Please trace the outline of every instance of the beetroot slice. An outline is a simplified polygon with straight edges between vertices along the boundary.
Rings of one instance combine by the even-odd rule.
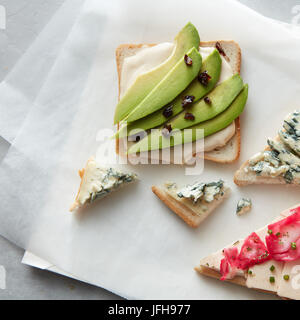
[[[266,241],[267,247],[273,259],[279,261],[294,261],[300,259],[300,206],[292,210],[292,214],[286,218],[279,221],[268,226],[269,233],[266,237]]]
[[[237,267],[237,262],[236,260],[238,256],[238,249],[235,247],[231,248],[227,248],[223,250],[223,253],[225,257],[221,261],[220,268],[221,278],[222,282],[224,280],[232,279],[235,276]]]
[[[238,269],[247,270],[251,267],[257,264],[260,264],[271,259],[271,257],[265,245],[259,237],[254,231],[245,239],[240,251],[239,253],[237,247],[229,248],[223,250],[224,257],[221,261],[220,266],[221,280],[226,280],[231,279],[235,276]]]
[[[252,266],[257,265],[255,264],[260,264],[271,259],[271,257],[265,245],[259,237],[255,232],[252,232],[245,240],[237,260],[238,260],[238,268],[244,270],[248,269]]]

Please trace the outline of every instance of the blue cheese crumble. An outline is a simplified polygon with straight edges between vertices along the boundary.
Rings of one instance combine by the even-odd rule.
[[[242,215],[251,210],[252,206],[252,202],[250,198],[241,198],[238,202],[236,210],[236,214],[238,215]]]
[[[208,203],[212,202],[216,197],[224,194],[224,181],[222,180],[218,180],[220,181],[207,183],[197,182],[191,185],[188,185],[178,191],[177,190],[177,195],[179,198],[183,198],[190,199],[195,203],[199,200],[203,200]]]
[[[208,215],[218,206],[221,201],[227,197],[230,192],[230,188],[225,184],[223,180],[218,180],[220,181],[206,183],[202,182],[196,182],[193,184],[180,188],[178,188],[176,183],[172,182],[165,183],[165,192],[170,196],[192,211],[194,213],[199,216],[203,219]]]
[[[270,150],[263,151],[253,156],[249,161],[249,165],[245,169],[246,172],[250,171],[256,173],[256,175],[264,177],[283,177],[286,183],[292,183],[296,179],[300,179],[300,111],[297,110],[288,115],[284,121],[282,129],[279,131],[277,139],[268,139],[267,142]]]

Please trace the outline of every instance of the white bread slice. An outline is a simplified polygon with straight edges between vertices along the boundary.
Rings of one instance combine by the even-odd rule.
[[[271,259],[259,265],[256,265],[251,268],[253,275],[248,275],[246,271],[239,270],[235,277],[232,279],[225,280],[225,281],[250,288],[262,292],[278,295],[283,299],[300,299],[299,290],[291,289],[290,295],[285,291],[287,286],[292,286],[291,280],[288,282],[283,279],[283,276],[289,268],[290,262],[285,263],[276,261]],[[220,280],[221,275],[219,266],[222,258],[223,258],[222,249],[202,259],[197,267],[194,268],[199,274]],[[276,219],[270,223],[273,223],[285,218],[291,214],[291,210],[299,206],[299,203],[291,208],[284,210],[277,219]],[[267,226],[266,226],[256,231],[256,232],[263,242],[267,232]],[[275,284],[262,284],[270,276],[274,276],[276,280]],[[244,240],[240,240],[224,248],[236,246],[240,249]],[[253,281],[252,276],[258,276],[257,285],[253,285]],[[273,265],[276,266],[275,271],[271,271],[269,267]],[[295,261],[296,265],[300,263],[300,261]]]
[[[229,140],[224,141],[224,146],[217,145],[219,146],[214,150],[206,152],[202,155],[205,159],[220,163],[230,163],[238,159],[240,154],[240,126],[239,117],[235,121],[235,135]],[[125,58],[133,55],[139,50],[144,47],[150,46],[154,46],[156,44],[124,44],[119,46],[116,50],[116,61],[117,67],[118,77],[119,99],[120,97],[120,91],[121,73],[123,62]],[[241,63],[241,50],[239,46],[236,42],[232,41],[228,41],[220,40],[219,43],[221,44],[222,48],[226,54],[226,58],[232,69],[234,73],[240,73]],[[217,41],[209,41],[207,42],[201,42],[199,47],[214,47]],[[121,149],[120,155],[126,156],[125,155],[126,150],[123,151],[122,148],[119,148],[120,141],[119,138],[116,142],[116,151],[118,154]],[[151,158],[151,154],[149,152],[149,159]]]
[[[152,186],[152,190],[155,195],[163,202],[175,213],[187,223],[190,227],[195,228],[199,226],[204,220],[206,218],[227,198],[230,193],[230,188],[225,186],[223,190],[224,194],[217,197],[210,203],[204,202],[204,200],[199,200],[200,203],[195,205],[194,211],[191,205],[187,206],[185,201],[190,201],[192,200],[185,199],[183,200],[170,194],[167,190],[165,186]],[[206,206],[206,210],[204,212],[199,206],[204,205]]]

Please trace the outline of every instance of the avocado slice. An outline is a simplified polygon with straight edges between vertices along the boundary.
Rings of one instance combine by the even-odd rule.
[[[180,144],[187,143],[195,141],[199,138],[199,133],[197,136],[197,129],[202,129],[204,130],[201,138],[211,135],[225,128],[240,115],[243,111],[247,100],[248,94],[248,86],[249,85],[245,84],[242,90],[236,98],[228,108],[224,111],[215,117],[211,119],[198,124],[189,128],[186,133],[181,130],[176,130],[176,132],[173,132],[170,141],[170,147]],[[154,139],[159,139],[159,143],[155,144],[156,147],[152,148],[152,150],[162,149],[162,139],[166,139],[161,135],[161,130],[158,129],[154,132],[153,132],[140,141],[135,144],[129,149],[127,154],[135,154],[139,152],[151,151],[150,137],[156,141],[158,141]]]
[[[175,44],[175,48],[171,56],[163,63],[158,66],[158,67],[138,76],[138,77],[119,102],[116,108],[114,118],[114,124],[115,124],[124,119],[152,90],[176,64],[181,57],[190,49],[194,47],[198,48],[200,44],[200,38],[197,30],[194,25],[189,22],[176,36],[174,40]]]
[[[164,106],[168,103],[172,101],[175,97],[187,87],[197,75],[201,67],[202,63],[202,58],[198,50],[194,47],[185,54],[192,59],[192,64],[188,65],[185,60],[185,56],[182,56],[177,63],[169,72],[154,88],[130,113],[125,119],[128,122],[132,122],[139,119],[144,117],[156,111]]]
[[[221,71],[222,61],[219,52],[215,50],[204,60],[199,73],[200,74],[206,71],[211,78],[208,82],[207,86],[202,85],[197,78],[193,80],[186,90],[185,90],[179,95],[169,104],[163,108],[145,117],[124,126],[116,133],[115,138],[120,138],[125,137],[130,134],[135,134],[141,131],[156,127],[161,125],[167,121],[167,119],[164,115],[163,112],[167,107],[172,106],[172,117],[183,111],[182,102],[183,97],[188,96],[194,96],[194,103],[200,99],[214,88],[218,81],[220,76]]]
[[[241,91],[243,87],[243,81],[238,73],[231,77],[220,84],[212,91],[207,95],[211,103],[207,103],[204,98],[185,109],[187,110],[181,113],[176,117],[172,119],[167,123],[171,125],[173,130],[176,129],[183,129],[197,124],[212,118],[222,112],[228,107]],[[185,119],[185,113],[190,113],[194,116],[194,120],[189,120]]]

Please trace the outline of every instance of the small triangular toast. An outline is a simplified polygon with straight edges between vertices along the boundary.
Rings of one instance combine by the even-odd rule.
[[[261,152],[256,154],[250,159],[244,163],[234,176],[234,181],[237,185],[242,186],[250,184],[286,184],[296,186],[300,184],[300,111],[296,110],[287,116],[283,123],[283,128],[279,130],[278,135],[273,139],[267,139],[268,146]]]
[[[80,185],[75,201],[70,208],[70,211],[73,211],[103,197],[125,185],[134,181],[137,179],[137,175],[133,173],[124,173],[117,170],[113,168],[106,168],[100,165],[94,158],[90,158],[87,162],[86,167],[78,172],[81,179]]]
[[[247,248],[246,238],[237,241],[210,255],[202,259],[199,265],[194,269],[202,275],[222,280],[264,292],[275,294],[285,299],[293,299],[300,300],[300,259],[287,262],[274,260],[271,255],[261,262],[253,265],[245,270],[238,269],[233,273],[229,270],[229,277],[222,279],[223,273],[222,275],[221,267],[223,269],[222,262],[227,254],[223,253],[227,250],[235,250],[235,247],[240,253],[243,246],[250,252],[253,248]],[[266,236],[273,232],[269,230],[267,225],[255,232],[264,245],[266,245]],[[299,211],[299,203],[298,205],[282,212],[279,217],[272,222],[273,223],[279,222],[293,214],[296,207]],[[252,233],[248,238],[251,237]]]
[[[195,228],[199,226],[204,219],[215,209],[217,208],[230,193],[230,188],[226,186],[222,180],[216,182],[206,183],[197,182],[192,185],[189,185],[179,190],[175,183],[166,183],[162,186],[152,186],[153,193],[181,218],[191,227]]]

